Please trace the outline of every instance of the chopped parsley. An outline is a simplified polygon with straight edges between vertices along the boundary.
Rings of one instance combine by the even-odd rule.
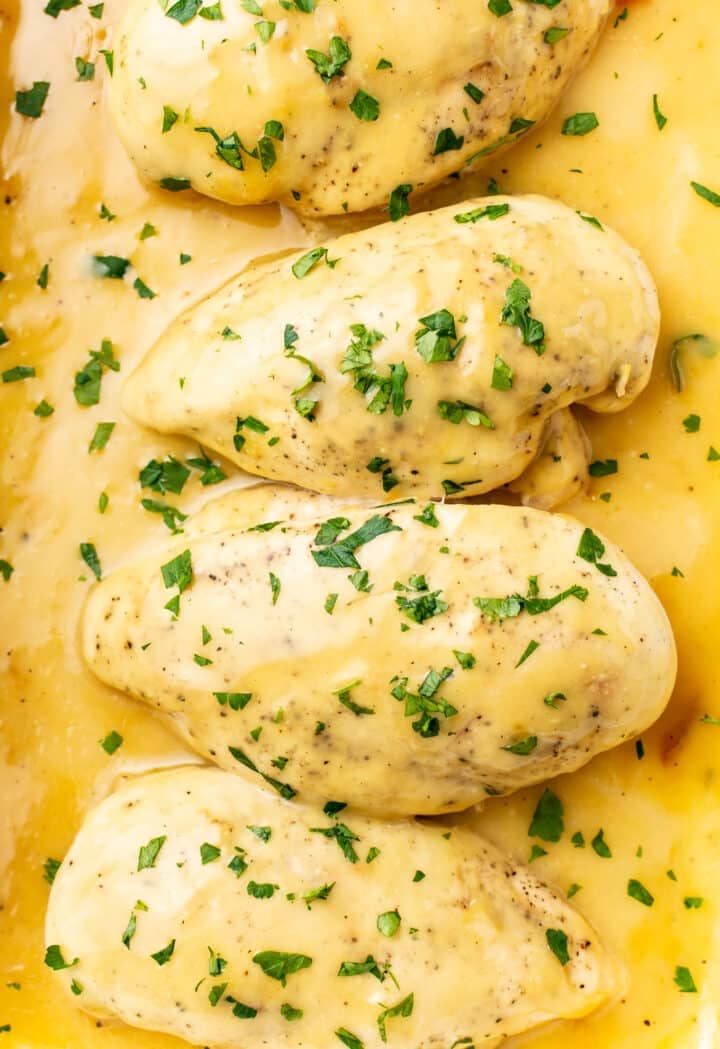
[[[518,328],[524,345],[531,347],[540,357],[545,351],[545,332],[544,325],[536,318],[532,317],[530,303],[532,295],[529,287],[517,277],[506,291],[505,302],[500,323]]]
[[[169,192],[179,192],[184,191],[190,188],[191,184],[189,179],[185,177],[167,176],[159,180],[158,185],[163,189]]]
[[[362,89],[358,90],[349,105],[349,108],[360,121],[373,122],[377,120],[380,114],[380,104],[378,100]]]
[[[226,706],[235,711],[242,710],[252,698],[252,693],[218,692],[213,692],[213,695],[217,700],[220,706]]]
[[[704,897],[685,897],[683,901],[684,907],[688,910],[700,909],[704,903]]]
[[[182,529],[178,527],[178,523],[182,523],[187,519],[187,515],[174,506],[155,500],[147,498],[143,498],[140,505],[147,511],[161,515],[163,522],[173,535],[182,533]]]
[[[455,360],[465,341],[464,337],[457,341],[456,324],[453,314],[448,309],[442,309],[419,319],[421,329],[415,333],[415,342],[417,351],[427,364]]]
[[[467,83],[463,88],[464,92],[470,97],[475,104],[480,104],[483,100],[486,94],[481,89],[471,82]]]
[[[328,256],[328,249],[324,247],[316,247],[307,252],[293,263],[292,267],[292,272],[297,279],[302,279],[308,275],[323,259],[328,267],[334,268],[338,260],[330,260]]]
[[[90,350],[88,361],[82,369],[75,374],[73,392],[77,404],[84,407],[93,406],[99,403],[101,391],[102,378],[105,371],[110,370],[116,372],[120,370],[120,364],[115,356],[113,344],[109,339],[102,339],[100,351]]]
[[[131,264],[128,258],[112,255],[94,255],[92,263],[93,272],[96,276],[107,279],[123,279],[127,271]]]
[[[499,391],[508,391],[512,389],[513,385],[513,373],[512,369],[500,356],[496,355],[494,361],[491,385],[492,388]]]
[[[191,584],[193,580],[193,573],[190,550],[188,549],[161,566],[161,572],[165,588],[168,589],[177,586],[178,592],[164,607],[177,616],[179,609],[180,596]]]
[[[353,337],[346,350],[340,365],[341,374],[351,373],[354,378],[354,388],[364,396],[371,395],[366,407],[371,414],[383,414],[390,405],[395,416],[401,416],[410,406],[410,401],[405,400],[405,386],[408,375],[404,362],[389,364],[389,375],[382,375],[376,371],[373,359],[373,348],[386,338],[381,332],[368,328],[363,324],[353,324],[350,328]]]
[[[115,427],[115,422],[102,422],[97,424],[95,432],[88,447],[88,452],[99,451],[105,448]]]
[[[396,597],[395,601],[398,608],[413,622],[420,624],[447,611],[449,607],[447,603],[440,599],[441,590],[430,592],[429,586],[424,576],[412,576],[407,585],[395,582],[394,589],[409,592],[413,591],[419,592],[419,596],[411,598],[400,596]]]
[[[538,615],[548,612],[562,602],[571,597],[583,602],[588,598],[588,592],[586,588],[576,585],[572,586],[550,598],[543,598],[539,596],[537,577],[531,576],[528,581],[528,593],[524,596],[516,593],[508,597],[498,598],[488,598],[478,597],[473,599],[473,604],[480,609],[481,613],[494,622],[501,622],[509,618],[515,618],[525,612],[531,615]]]
[[[340,36],[333,36],[330,41],[327,54],[315,49],[306,49],[305,53],[324,83],[328,83],[332,79],[343,74],[345,66],[352,56],[351,50],[347,43]]]
[[[248,825],[247,829],[261,841],[266,843],[271,840],[272,830],[270,826]]]
[[[248,895],[257,899],[271,899],[274,895],[275,891],[279,889],[278,885],[271,883],[258,883],[251,880],[247,883],[246,890]]]
[[[146,845],[141,846],[138,856],[138,860],[137,871],[155,867],[158,856],[167,839],[166,836],[160,836],[150,840]]]
[[[54,883],[57,874],[63,862],[48,856],[43,865],[43,877],[46,882],[51,885]]]
[[[564,121],[561,132],[564,136],[584,136],[596,129],[599,125],[599,120],[594,112],[579,112],[569,117]]]
[[[517,756],[528,756],[534,752],[538,744],[538,736],[529,736],[529,737],[504,746],[501,749]]]
[[[281,1016],[288,1021],[293,1021],[301,1019],[305,1013],[302,1009],[296,1008],[288,1003],[282,1003],[280,1010]]]
[[[87,81],[91,81],[94,79],[95,69],[95,65],[92,61],[85,60],[78,56],[75,59],[75,66],[78,74],[77,79],[78,82]]]
[[[399,702],[405,702],[404,713],[406,717],[412,717],[419,714],[418,719],[412,723],[412,729],[425,739],[438,737],[440,730],[440,715],[447,719],[451,718],[458,713],[457,709],[441,697],[436,699],[437,694],[442,685],[454,672],[452,668],[446,666],[442,671],[430,670],[414,694],[407,690],[408,678],[392,679],[397,681],[391,692],[392,696]]]
[[[71,962],[67,962],[64,957],[60,945],[51,945],[47,947],[44,960],[44,964],[55,971],[59,971],[74,967],[80,959],[76,958]]]
[[[379,932],[385,937],[390,938],[394,936],[399,930],[401,923],[401,917],[397,910],[381,913],[377,918],[376,925]]]
[[[592,840],[590,844],[597,855],[602,858],[608,859],[612,858],[612,853],[610,848],[604,838],[604,830],[601,828]]]
[[[333,825],[326,828],[311,828],[311,833],[318,833],[327,838],[335,841],[342,852],[346,860],[353,864],[357,863],[359,858],[353,846],[353,841],[360,841],[359,836],[342,822],[337,822]]]
[[[257,1009],[244,1003],[239,1001],[231,996],[227,996],[225,1000],[233,1006],[232,1012],[235,1017],[241,1019],[253,1019],[257,1014]],[[222,994],[228,984],[224,984]]]
[[[387,1043],[386,1020],[398,1017],[408,1018],[412,1014],[414,1006],[414,994],[411,993],[395,1005],[382,1010],[377,1019],[378,1030],[382,1041]]]
[[[374,709],[357,704],[351,697],[351,691],[358,685],[362,683],[358,680],[333,691],[332,694],[337,696],[340,703],[357,716],[364,716],[373,715],[377,712]],[[332,812],[328,811],[328,805],[326,805],[324,810],[329,816],[339,809],[336,809]],[[341,808],[345,807],[344,803]]]
[[[260,420],[252,416],[242,417],[236,417],[235,432],[233,438],[233,444],[236,451],[241,451],[246,443],[246,437],[242,432],[243,428],[261,435],[269,432],[269,427]]]
[[[365,1045],[356,1035],[344,1028],[338,1028],[334,1033],[339,1040],[349,1049],[365,1049]]]
[[[413,519],[429,527],[438,528],[440,523],[436,515],[435,508],[435,504],[429,503],[419,515],[415,515]]]
[[[720,207],[720,194],[699,183],[692,181],[691,186],[697,195],[711,204],[716,207]]]
[[[306,418],[311,422],[315,419],[315,412],[318,401],[307,397],[297,396],[305,393],[312,388],[314,384],[326,382],[325,377],[321,370],[307,357],[297,353],[294,346],[298,339],[298,334],[293,325],[287,324],[284,330],[284,338],[285,356],[296,360],[308,368],[308,373],[305,379],[296,388],[291,391],[291,396],[296,398],[294,402],[295,407],[299,414]]]
[[[367,464],[366,469],[373,474],[380,474],[382,486],[384,492],[389,492],[401,482],[394,476],[392,467],[389,459],[376,456]]]
[[[321,567],[347,568],[360,569],[360,565],[355,556],[354,552],[361,546],[384,534],[403,530],[387,517],[374,515],[355,531],[340,540],[332,540],[324,545],[317,535],[315,541],[321,548],[311,550],[314,561]]]
[[[206,842],[201,844],[200,851],[201,864],[206,865],[218,859],[221,854],[221,849],[211,843]]]
[[[8,383],[25,380],[25,379],[35,377],[36,373],[35,368],[28,366],[18,365],[2,372],[2,379],[3,383]]]
[[[546,842],[556,843],[560,841],[565,830],[564,817],[564,807],[560,798],[550,789],[546,788],[538,801],[529,826],[528,837],[536,837]]]
[[[655,901],[654,897],[644,885],[639,881],[635,879],[629,879],[627,886],[627,895],[647,907],[652,907]]]
[[[35,81],[30,89],[24,91],[17,90],[15,96],[15,108],[20,115],[35,119],[41,117],[51,84],[45,81]]]
[[[462,147],[464,143],[464,136],[459,136],[454,132],[452,128],[447,127],[439,131],[436,138],[432,154],[434,156],[453,151],[459,151]]]
[[[141,299],[152,299],[156,297],[157,293],[152,290],[140,277],[137,277],[133,283],[133,287],[137,292]]]
[[[459,224],[465,224],[469,223],[474,224],[481,220],[486,218],[492,221],[496,221],[510,212],[510,205],[506,203],[502,204],[490,205],[472,210],[464,213],[456,214],[454,218],[455,222]]]
[[[614,459],[608,459],[606,460],[598,460],[589,464],[588,471],[590,476],[594,478],[601,478],[613,475],[618,473],[618,462]]]
[[[658,100],[658,95],[654,93],[652,101],[654,117],[659,131],[662,131],[668,122],[668,118],[661,111]]]
[[[682,993],[697,993],[697,987],[691,972],[686,966],[677,966],[675,970],[674,982]]]
[[[94,543],[84,542],[79,544],[79,550],[81,558],[90,569],[97,580],[100,581],[102,573],[100,561]]]
[[[160,966],[165,965],[170,960],[174,953],[176,942],[173,938],[168,945],[155,953],[151,954],[151,958]]]
[[[51,17],[56,19],[62,11],[70,10],[80,5],[80,0],[49,0],[43,11]]]
[[[437,407],[441,418],[456,425],[458,425],[464,421],[475,428],[481,426],[487,429],[494,429],[495,425],[489,417],[479,408],[462,401],[451,402],[447,401],[439,401]]]
[[[545,43],[552,45],[565,38],[569,32],[569,28],[555,27],[551,27],[545,31],[543,38]]]
[[[188,468],[172,456],[168,456],[164,461],[160,462],[155,459],[150,460],[141,470],[139,474],[139,481],[141,486],[163,494],[170,492],[174,494],[180,494],[191,473]]]
[[[111,756],[120,748],[124,741],[123,736],[119,734],[116,730],[112,730],[104,739],[100,741],[100,745],[107,754]]]
[[[546,941],[548,946],[562,966],[568,965],[570,958],[568,948],[568,938],[566,933],[562,930],[550,929],[546,929]]]
[[[390,195],[388,209],[391,221],[395,222],[406,216],[410,212],[409,197],[414,188],[412,184],[400,184],[393,189]]]
[[[342,962],[339,968],[337,976],[348,977],[370,974],[381,982],[384,981],[385,976],[374,957],[368,954],[364,962]]]
[[[528,644],[526,648],[515,666],[516,669],[525,663],[540,646],[540,643],[535,640],[531,640]]]
[[[267,976],[281,983],[284,988],[287,982],[287,977],[313,965],[313,959],[307,955],[296,953],[288,953],[269,950],[254,955],[252,961],[258,965]]]
[[[605,546],[601,539],[589,528],[586,528],[582,534],[578,548],[576,552],[577,556],[595,566],[600,573],[609,577],[616,577],[618,573],[610,564],[600,562],[605,553]]]
[[[476,664],[476,657],[470,653],[463,652],[458,650],[453,650],[453,653],[462,669],[465,670],[470,670],[474,668]]]
[[[182,25],[186,24],[192,20],[198,12],[201,6],[202,0],[176,0],[165,12],[166,17],[173,19]]]
[[[257,773],[264,781],[281,795],[284,799],[289,800],[296,796],[296,792],[294,788],[288,784],[280,781],[262,772],[248,756],[240,748],[229,746],[228,749],[234,759],[251,771]]]

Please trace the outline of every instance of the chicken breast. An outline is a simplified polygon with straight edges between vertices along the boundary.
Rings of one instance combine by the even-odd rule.
[[[585,1015],[615,991],[615,969],[587,922],[553,891],[466,828],[372,821],[346,812],[331,814],[274,799],[220,770],[181,768],[141,777],[126,784],[89,814],[58,874],[51,893],[47,923],[48,959],[78,1006],[98,1017],[114,1017],[138,1027],[171,1033],[196,1044],[215,1047],[262,1047],[380,1046],[386,1039],[396,1049],[445,1049],[461,1038],[493,1048],[509,1036],[550,1020]]]
[[[609,229],[599,228],[560,203],[539,197],[480,199],[339,238],[328,247],[253,266],[171,324],[125,386],[124,407],[137,420],[160,431],[184,433],[219,452],[249,472],[347,498],[388,499],[478,495],[516,479],[541,452],[551,418],[576,401],[600,413],[619,411],[632,402],[648,383],[659,330],[659,309],[654,285],[638,254]]]
[[[508,485],[509,490],[520,496],[523,505],[548,510],[559,504],[566,502],[586,488],[589,480],[588,470],[591,446],[587,434],[570,409],[557,411],[551,416],[537,456],[520,476]]]
[[[238,493],[208,509],[197,533],[169,543],[165,550],[119,569],[92,590],[84,615],[82,648],[88,665],[103,681],[172,716],[174,725],[200,754],[283,795],[315,803],[337,798],[382,816],[451,812],[571,770],[646,728],[663,710],[675,680],[676,656],[670,625],[657,598],[620,551],[572,520],[518,507],[402,504],[385,511],[317,500],[289,488],[267,496]]]
[[[234,205],[280,201],[310,214],[329,215],[387,205],[394,188],[399,200],[510,144],[546,117],[593,48],[613,4],[608,0],[519,0],[495,15],[486,3],[458,0],[450,6],[431,0],[364,0],[300,0],[212,4],[198,0],[131,0],[115,45],[115,71],[109,86],[111,108],[119,134],[142,175],[170,189],[192,188]]]

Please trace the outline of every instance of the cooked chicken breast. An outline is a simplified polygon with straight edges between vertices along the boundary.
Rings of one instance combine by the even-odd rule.
[[[509,490],[520,496],[524,505],[547,510],[564,503],[585,489],[589,480],[588,470],[591,447],[586,433],[569,408],[551,415],[537,455],[526,470],[514,481],[508,485]]]
[[[119,569],[93,589],[85,612],[82,644],[87,665],[104,681],[171,715],[175,726],[201,755],[282,794],[315,803],[337,798],[378,815],[434,814],[465,809],[491,794],[506,793],[575,768],[646,728],[663,710],[673,685],[676,655],[670,626],[658,599],[621,552],[573,520],[519,507],[404,504],[384,511],[317,500],[288,487],[267,496],[239,493],[210,507],[197,533],[170,542],[165,550]]]
[[[125,386],[124,406],[137,420],[163,432],[181,432],[218,451],[249,472],[347,498],[387,499],[478,495],[516,479],[541,452],[552,415],[576,402],[600,412],[617,412],[633,402],[648,382],[660,325],[655,285],[637,253],[609,229],[598,228],[564,205],[544,198],[494,198],[477,200],[339,238],[328,247],[254,266],[172,323]]]
[[[201,0],[132,0],[115,44],[115,71],[109,85],[111,106],[118,132],[143,176],[174,190],[187,187],[234,204],[280,201],[308,213],[328,215],[386,205],[396,186],[401,196],[433,185],[455,171],[509,145],[548,114],[594,46],[613,4],[608,0],[556,0],[552,3],[521,0],[495,15],[487,3],[459,0],[448,6],[433,0],[364,0],[315,0],[201,4]]]
[[[96,1016],[117,1018],[138,1027],[171,1033],[199,1045],[218,1047],[379,1046],[386,1038],[395,1049],[441,1049],[471,1035],[477,1045],[495,1047],[507,1037],[550,1020],[587,1014],[615,991],[615,969],[588,924],[553,891],[469,830],[404,822],[377,822],[344,812],[327,815],[318,810],[276,800],[221,770],[181,768],[140,777],[121,787],[89,814],[60,870],[52,890],[47,921],[48,956],[77,1005]]]

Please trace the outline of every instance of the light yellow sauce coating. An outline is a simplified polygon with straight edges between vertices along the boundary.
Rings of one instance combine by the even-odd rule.
[[[137,1026],[177,1033],[196,1044],[231,1047],[241,1044],[317,1047],[341,1043],[334,1031],[345,1028],[367,1045],[380,1044],[378,1021],[384,1009],[412,997],[405,1014],[386,1018],[387,1043],[400,1049],[443,1048],[471,1034],[481,1045],[496,1046],[504,1037],[556,1017],[583,1015],[604,1002],[615,987],[614,967],[587,923],[529,872],[516,868],[468,829],[362,819],[350,809],[329,818],[318,809],[278,800],[219,770],[180,769],[134,780],[92,812],[54,885],[48,916],[47,942],[60,948],[65,963],[79,962],[58,975],[67,991],[74,980],[84,989],[75,1002],[100,1017],[120,1017]],[[282,974],[283,958],[262,959],[267,953],[300,955],[302,968]],[[568,938],[562,964],[547,944],[548,931]],[[342,963],[361,964],[369,958],[377,972],[341,974]],[[236,1016],[231,999],[257,1014]],[[337,829],[347,836],[340,842],[321,833]],[[139,851],[153,841],[152,854],[141,858]],[[281,1015],[283,1004],[302,1015]]]
[[[532,123],[543,120],[590,52],[612,4],[609,0],[562,0],[553,8],[521,0],[501,17],[473,0],[456,0],[451,6],[438,0],[334,0],[303,10],[271,0],[252,6],[226,2],[217,21],[198,14],[182,25],[169,12],[189,16],[200,4],[187,4],[185,13],[154,0],[137,0],[129,6],[116,44],[117,71],[111,90],[112,111],[130,155],[147,179],[185,178],[200,192],[231,203],[253,204],[278,200],[311,214],[337,214],[386,205],[397,186],[410,190],[435,184],[479,154],[516,141]],[[553,42],[545,42],[545,34],[555,26],[569,30]]]
[[[507,793],[579,765],[647,728],[661,713],[674,683],[675,651],[667,620],[654,595],[617,549],[607,548],[600,560],[610,577],[579,556],[583,527],[557,515],[503,506],[436,506],[428,524],[417,504],[394,507],[387,515],[339,503],[296,522],[297,506],[310,498],[305,492],[278,489],[263,502],[254,492],[224,499],[225,506],[210,507],[216,527],[198,538],[181,537],[147,561],[133,562],[111,575],[92,592],[83,622],[83,652],[100,679],[173,716],[174,724],[208,760],[253,778],[243,761],[275,780],[275,788],[317,805],[334,798],[381,817],[461,811],[490,794]],[[164,586],[161,566],[181,557],[193,579],[180,596],[176,616],[165,605],[178,591]],[[379,528],[388,529],[352,551],[342,544]]]
[[[252,268],[170,326],[125,386],[123,405],[132,416],[159,431],[186,433],[253,473],[346,498],[465,497],[486,492],[517,478],[536,457],[553,414],[578,401],[599,412],[619,412],[639,395],[649,379],[659,326],[657,299],[651,278],[637,253],[609,229],[592,226],[573,210],[548,199],[493,197],[478,199],[338,238],[328,254],[298,279],[303,253]],[[526,305],[516,308],[518,288]]]
[[[510,483],[509,489],[519,495],[525,505],[547,510],[567,501],[587,487],[588,469],[590,458],[590,443],[583,428],[571,410],[567,409],[555,413],[552,417],[535,459],[516,481]]]
[[[159,519],[141,510],[135,472],[153,456],[196,452],[189,441],[159,438],[130,424],[117,407],[121,382],[177,312],[229,280],[252,256],[304,244],[296,219],[272,210],[241,211],[149,191],[140,185],[101,108],[102,57],[93,83],[75,83],[74,57],[112,46],[105,29],[120,16],[119,6],[108,2],[101,22],[79,7],[52,20],[37,6],[4,17],[15,34],[10,65],[14,90],[43,77],[53,83],[43,118],[31,124],[14,114],[3,154],[11,204],[2,210],[2,322],[14,341],[0,349],[4,369],[19,363],[36,366],[40,378],[0,387],[3,485],[0,554],[16,566],[9,584],[0,581],[3,648],[0,862],[1,1020],[13,1029],[0,1037],[11,1048],[57,1049],[58,1044],[108,1049],[181,1049],[182,1041],[118,1026],[102,1029],[68,1002],[42,961],[48,887],[41,877],[44,859],[64,856],[92,799],[105,794],[119,773],[195,759],[147,709],[102,686],[82,667],[77,642],[78,618],[89,587],[77,543],[94,540],[106,571],[168,535]],[[630,5],[629,18],[607,32],[598,51],[547,126],[492,169],[504,191],[553,195],[615,227],[643,253],[658,283],[664,320],[658,364],[651,386],[628,412],[606,419],[583,415],[597,458],[618,458],[618,475],[591,483],[590,494],[568,507],[578,517],[617,542],[654,585],[669,612],[679,644],[680,677],[670,708],[645,738],[642,762],[629,744],[552,785],[567,807],[565,838],[532,864],[535,873],[564,889],[582,884],[574,899],[626,970],[624,989],[613,1006],[590,1018],[549,1029],[521,1041],[540,1049],[699,1049],[717,1044],[720,985],[718,906],[720,818],[717,727],[697,723],[704,712],[719,717],[720,570],[715,552],[720,525],[720,476],[708,446],[720,447],[717,413],[720,363],[685,349],[686,390],[675,392],[666,362],[672,340],[695,331],[718,337],[717,254],[720,213],[691,192],[691,178],[720,191],[715,112],[720,28],[709,5],[657,0]],[[529,856],[528,826],[540,790],[492,802],[467,820],[520,860]],[[73,374],[105,335],[116,341],[123,371],[106,373],[100,406],[81,410],[72,399]],[[138,271],[160,295],[146,302],[123,284],[90,278],[87,255],[105,251],[133,257]],[[601,127],[583,139],[560,137],[563,118],[595,108]],[[573,846],[569,837],[579,829],[589,841],[603,826],[613,859]],[[484,192],[488,175],[439,193],[441,204]],[[119,423],[104,452],[86,454],[97,421]],[[639,878],[656,897],[651,909],[626,896],[627,879]],[[682,994],[672,981],[677,964],[690,968],[700,993]],[[188,510],[206,497],[196,475],[176,503]],[[97,743],[114,728],[126,739],[112,758]],[[659,133],[651,112],[655,91],[669,124]],[[44,395],[57,410],[45,421],[31,414]],[[703,417],[699,434],[687,435],[681,422],[693,412]],[[50,260],[50,282],[45,293],[34,284],[42,266]],[[101,200],[119,217],[110,224],[97,218]],[[160,235],[138,242],[144,222],[154,223]],[[95,509],[103,489],[111,499],[104,516]],[[701,909],[686,910],[684,897],[704,897]],[[192,253],[193,261],[179,268],[178,252]]]

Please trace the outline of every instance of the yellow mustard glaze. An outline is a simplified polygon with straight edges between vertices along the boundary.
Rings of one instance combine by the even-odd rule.
[[[389,204],[391,192],[403,186],[405,195],[437,182],[481,154],[509,145],[546,116],[592,50],[612,4],[610,0],[560,0],[554,5],[519,2],[500,16],[473,0],[457,0],[450,6],[436,0],[342,0],[303,6],[267,0],[262,4],[224,4],[222,20],[207,18],[209,5],[161,6],[153,0],[135,0],[128,8],[116,42],[117,71],[110,92],[113,113],[130,155],[147,179],[184,178],[198,191],[231,203],[258,203],[280,200],[310,214],[341,214]],[[568,30],[553,41],[544,37],[555,26]]]
[[[134,779],[94,810],[79,834],[53,887],[48,915],[48,940],[72,966],[57,975],[71,996],[73,980],[83,988],[77,1003],[98,1016],[120,1017],[141,1027],[177,1032],[195,1044],[234,1047],[240,1042],[314,1048],[335,1043],[337,1029],[349,1030],[366,1045],[380,1044],[378,1021],[384,1009],[405,1000],[407,1013],[387,1017],[387,1040],[400,1049],[439,1049],[473,1032],[479,1043],[494,1047],[507,1036],[552,1018],[583,1015],[604,1002],[615,988],[614,964],[585,920],[528,871],[511,863],[470,830],[406,821],[366,820],[348,808],[331,819],[316,808],[280,800],[217,769],[177,769]],[[547,931],[567,937],[565,965],[547,948]],[[299,967],[284,974],[281,954],[299,956]],[[324,834],[337,828],[353,836],[340,842]],[[368,959],[376,972],[346,971]],[[239,1017],[232,1006],[240,1000],[251,1014]],[[283,1004],[292,1008],[291,1018],[280,1013]]]
[[[180,1041],[119,1026],[102,1027],[73,1007],[42,962],[44,917],[49,890],[41,871],[47,857],[63,858],[90,803],[107,792],[119,774],[196,759],[146,708],[99,684],[82,665],[77,638],[79,614],[92,577],[77,553],[79,542],[95,542],[104,571],[122,563],[131,548],[144,553],[167,542],[161,518],[140,508],[141,493],[135,474],[150,458],[198,453],[191,441],[154,436],[131,423],[118,407],[121,383],[174,316],[226,282],[252,257],[323,240],[326,230],[305,235],[293,215],[273,209],[234,210],[184,194],[183,199],[141,186],[113,131],[101,98],[104,60],[122,6],[112,1],[97,20],[82,6],[50,19],[39,5],[3,8],[3,48],[10,75],[2,90],[5,103],[40,79],[52,83],[42,118],[35,121],[11,114],[3,151],[1,321],[11,341],[0,349],[3,371],[20,364],[37,368],[37,378],[0,386],[1,484],[0,555],[16,569],[9,582],[0,581],[1,655],[0,818],[0,1025],[11,1024],[0,1042],[13,1048],[56,1049],[60,1046],[169,1049]],[[630,743],[551,785],[565,803],[565,836],[532,864],[532,871],[561,888],[583,885],[572,901],[590,920],[625,971],[624,990],[601,1014],[534,1033],[520,1042],[537,1048],[696,1049],[718,1045],[720,835],[717,726],[699,723],[703,714],[719,717],[720,572],[716,550],[720,524],[720,463],[708,460],[710,446],[720,448],[717,414],[720,362],[687,343],[680,350],[687,385],[676,393],[667,362],[672,341],[693,332],[720,338],[716,274],[720,211],[691,191],[691,179],[720,192],[720,162],[714,116],[720,103],[717,73],[720,27],[709,5],[657,0],[629,5],[628,17],[609,27],[591,62],[546,125],[485,173],[431,195],[440,204],[484,193],[491,173],[506,193],[544,193],[607,222],[642,252],[658,284],[663,317],[659,356],[650,387],[627,412],[606,419],[582,413],[596,459],[618,459],[618,474],[591,481],[589,493],[566,506],[569,512],[619,544],[651,582],[667,609],[677,636],[681,668],[675,694],[663,719],[643,736],[643,760]],[[532,788],[462,817],[514,856],[527,861],[533,842],[526,833],[541,788]],[[105,371],[100,405],[80,409],[72,396],[73,377],[105,337],[113,340],[122,371]],[[96,252],[133,258],[131,284],[93,277],[87,259]],[[596,110],[601,126],[583,139],[560,136],[561,123],[573,113]],[[182,496],[164,499],[187,511],[207,499],[196,469]],[[87,453],[97,422],[117,422],[104,451]],[[570,842],[579,830],[588,844],[602,827],[612,859]],[[628,879],[639,879],[656,900],[650,909],[626,895]],[[677,965],[690,969],[699,993],[682,993],[673,981]],[[97,60],[94,82],[77,82],[74,57]],[[111,757],[98,743],[115,729],[125,740]],[[141,300],[131,285],[138,274],[158,295]],[[32,415],[43,396],[56,408],[48,419]],[[669,122],[660,132],[653,116],[653,93]],[[682,421],[694,413],[702,417],[699,433],[686,433]],[[35,284],[46,261],[50,272],[46,291]],[[145,222],[154,224],[158,236],[137,238]],[[101,202],[118,217],[112,222],[98,218]],[[684,897],[704,898],[700,909],[686,909]],[[110,500],[103,516],[96,508],[103,490]],[[179,252],[193,256],[180,267]]]
[[[344,498],[396,499],[479,495],[518,477],[537,455],[553,414],[579,401],[597,412],[620,412],[640,394],[649,380],[659,327],[657,296],[644,262],[608,227],[597,228],[560,203],[542,198],[495,195],[340,236],[318,256],[300,253],[251,268],[171,325],[125,385],[123,405],[133,418],[162,432],[182,432],[206,444],[250,472]],[[523,333],[515,322],[530,318]],[[518,294],[525,305],[518,317]]]
[[[301,801],[320,805],[332,798],[379,817],[451,813],[576,767],[642,731],[661,714],[675,681],[675,649],[666,617],[654,594],[617,549],[606,546],[600,562],[609,576],[581,556],[583,527],[560,515],[509,506],[400,505],[383,514],[337,502],[297,521],[298,506],[313,501],[304,491],[263,486],[270,505],[262,508],[251,492],[227,497],[208,509],[216,524],[197,538],[183,535],[150,558],[121,567],[92,590],[83,619],[83,652],[90,668],[104,681],[171,715],[175,726],[209,761],[249,776],[236,751],[264,775],[289,784]],[[162,577],[179,557],[193,580],[181,594]],[[176,614],[166,607],[177,596]]]

